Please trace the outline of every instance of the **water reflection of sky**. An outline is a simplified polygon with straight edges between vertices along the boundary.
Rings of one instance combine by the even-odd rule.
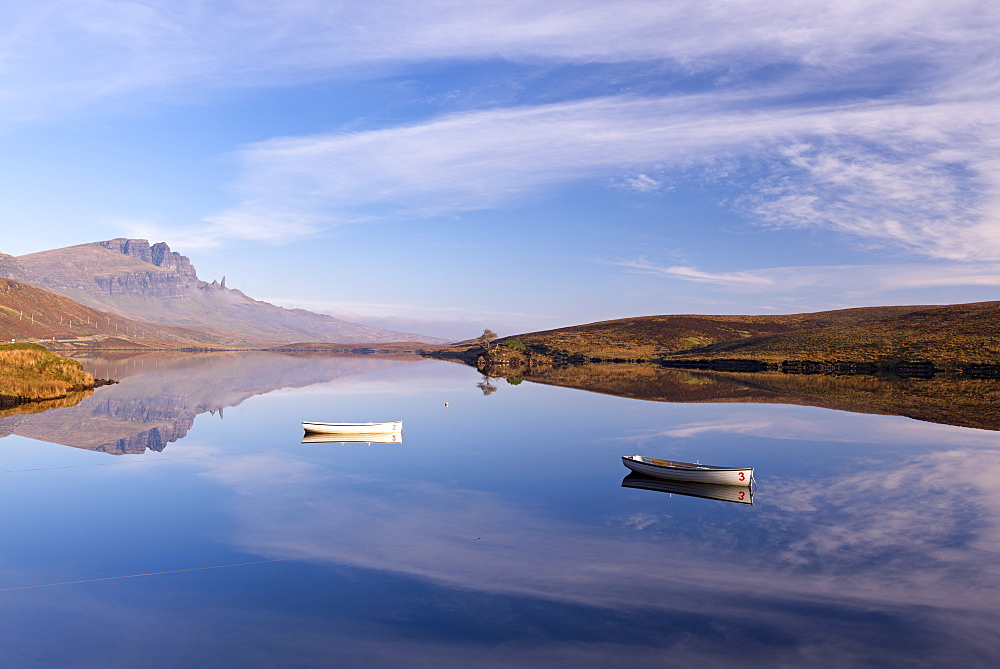
[[[0,658],[8,665],[67,663],[114,665],[238,662],[248,664],[560,665],[573,664],[685,665],[742,662],[794,665],[989,663],[1000,651],[997,557],[1000,537],[993,482],[1000,471],[1000,434],[896,418],[790,406],[649,403],[526,383],[483,397],[472,369],[444,362],[327,365],[318,380],[267,362],[282,383],[259,379],[260,390],[250,393],[234,362],[226,372],[246,397],[218,417],[207,394],[188,434],[160,452],[115,457],[17,436],[2,439],[0,588],[271,560],[280,562],[1,592]],[[626,472],[619,456],[631,452],[755,468],[760,485],[753,507],[619,487]],[[404,419],[404,444],[300,444],[299,420]],[[139,373],[122,381],[117,391],[155,386]],[[247,367],[260,374],[260,359]]]

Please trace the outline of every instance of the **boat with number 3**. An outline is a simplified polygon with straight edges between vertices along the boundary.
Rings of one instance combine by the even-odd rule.
[[[753,481],[753,468],[740,468],[724,467],[651,458],[639,455],[622,456],[623,464],[634,472],[659,478],[674,480],[737,486],[750,486]]]

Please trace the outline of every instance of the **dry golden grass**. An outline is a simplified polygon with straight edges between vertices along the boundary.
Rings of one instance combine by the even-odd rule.
[[[92,387],[96,381],[91,375],[85,372],[79,362],[58,356],[38,344],[8,344],[0,346],[0,395],[25,400],[51,399],[65,396],[72,391]]]
[[[669,359],[739,359],[778,362],[786,360],[807,360],[823,362],[845,361],[890,364],[900,361],[927,361],[943,368],[956,368],[971,364],[1000,364],[1000,301],[928,308],[873,321],[797,331],[725,342],[673,356]]]

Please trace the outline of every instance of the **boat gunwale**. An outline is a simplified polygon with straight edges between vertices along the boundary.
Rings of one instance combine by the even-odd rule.
[[[357,423],[335,423],[308,421],[301,421],[301,427],[307,434],[346,435],[370,435],[401,434],[403,429],[402,420],[392,421]]]
[[[400,420],[390,420],[392,421],[364,422],[339,422],[333,423],[329,422],[309,421],[301,421],[302,425],[319,425],[329,427],[367,427],[385,425],[393,425],[403,422]]]
[[[729,471],[746,471],[753,472],[753,467],[728,467],[702,464],[698,463],[688,463],[676,461],[658,461],[653,458],[648,458],[644,456],[629,455],[627,456],[621,456],[623,461],[627,460],[644,465],[668,469],[674,469],[682,471],[714,471],[718,472]]]

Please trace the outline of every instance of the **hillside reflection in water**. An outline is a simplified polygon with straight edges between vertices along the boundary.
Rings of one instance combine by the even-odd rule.
[[[906,416],[920,420],[981,429],[1000,430],[1000,380],[973,379],[941,374],[929,379],[867,376],[861,375],[788,374],[779,372],[750,373],[668,369],[652,364],[618,364],[604,363],[541,369],[524,378],[530,382],[574,388],[643,400],[671,402],[746,402],[806,405],[856,412]]]
[[[68,410],[0,418],[0,435],[14,434],[79,448],[116,454],[140,454],[148,450],[163,451],[169,443],[182,439],[191,428],[197,415],[207,412],[222,418],[226,408],[237,406],[249,398],[284,388],[298,388],[386,368],[404,361],[418,362],[416,357],[398,359],[370,356],[316,356],[305,354],[291,355],[260,352],[234,352],[209,354],[153,353],[137,356],[113,355],[80,357],[86,368],[98,378],[111,378],[122,382],[101,389],[100,394],[82,403],[78,397]]]
[[[249,353],[84,362],[91,367],[118,364],[121,384],[100,389],[76,406],[24,417],[0,443],[4,461],[0,529],[7,540],[0,558],[0,658],[9,667],[45,663],[113,666],[234,663],[242,665],[681,666],[745,661],[772,665],[933,664],[985,665],[1000,654],[1000,510],[993,497],[1000,471],[1000,433],[808,406],[738,402],[650,402],[541,384],[496,382],[488,397],[471,367],[419,359],[315,358]],[[759,485],[751,505],[623,487],[621,454],[754,466]],[[403,444],[301,443],[300,420],[373,420],[404,419]],[[156,428],[168,450],[110,456],[84,449],[136,439]],[[85,582],[41,588],[10,589],[73,581]]]

